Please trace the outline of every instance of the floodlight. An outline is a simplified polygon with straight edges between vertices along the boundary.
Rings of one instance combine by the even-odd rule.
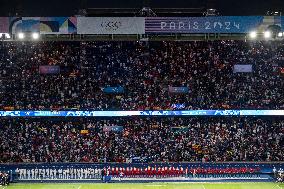
[[[264,38],[268,39],[269,38],[271,37],[271,32],[269,31],[265,31],[264,34]]]
[[[4,34],[6,39],[10,39],[11,37],[12,36],[8,33],[6,33]]]
[[[250,35],[249,33],[250,38],[255,39],[257,36],[257,32],[256,31],[252,31],[251,33],[250,31]]]
[[[24,39],[25,38],[25,34],[23,33],[18,33],[18,38],[20,39]]]
[[[279,32],[278,35],[278,37],[283,37],[283,33],[281,32]]]
[[[39,33],[34,32],[36,33],[32,33],[32,38],[35,39],[39,39]]]

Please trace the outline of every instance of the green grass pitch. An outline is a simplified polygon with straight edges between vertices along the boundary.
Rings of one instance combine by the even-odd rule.
[[[8,186],[4,187],[3,185],[0,189],[284,189],[284,184],[274,183],[251,183],[246,183],[142,183],[136,184],[126,183],[128,184],[122,183],[116,183],[96,184],[87,183],[89,184],[82,183],[70,184],[23,184],[25,183],[17,184],[12,184]]]

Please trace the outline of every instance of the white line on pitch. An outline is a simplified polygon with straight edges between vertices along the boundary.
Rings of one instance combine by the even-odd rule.
[[[147,186],[153,186],[151,187],[156,186],[167,186],[165,185],[156,185],[152,184],[154,185],[144,185]]]
[[[80,189],[81,188],[81,184],[80,186],[76,189]]]

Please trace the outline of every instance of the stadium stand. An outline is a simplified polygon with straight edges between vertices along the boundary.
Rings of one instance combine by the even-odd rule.
[[[133,110],[212,109],[284,109],[283,93],[284,85],[280,64],[284,62],[283,41],[257,41],[253,42],[235,41],[225,41],[169,42],[58,42],[1,42],[0,49],[1,86],[0,91],[2,98],[0,104],[1,110]],[[176,93],[171,91],[171,87],[186,88],[190,91]],[[240,70],[235,69],[235,65],[245,65]],[[108,92],[103,89],[109,88],[114,89]],[[246,65],[253,66],[250,70]]]
[[[191,162],[195,161],[200,162],[223,162],[234,161],[238,162],[249,161],[259,162],[260,161],[283,161],[283,135],[284,127],[283,120],[276,118],[224,118],[218,117],[196,118],[144,118],[133,117],[129,118],[95,119],[87,119],[85,118],[69,120],[55,119],[1,119],[0,146],[0,160],[2,163],[23,162],[29,163],[42,162],[109,162],[128,163],[137,158],[142,162]]]
[[[282,41],[256,41],[218,40],[220,41],[154,42],[129,41],[119,42],[55,41],[23,41],[19,42],[5,41],[0,42],[0,109],[6,111],[29,110],[33,111],[42,110],[97,110],[101,111],[110,110],[278,110],[284,109],[283,90],[284,45]],[[282,117],[272,116],[239,116],[235,117],[217,116],[132,116],[120,118],[114,117],[78,118],[48,117],[30,117],[12,118],[7,114],[1,118],[0,129],[0,169],[19,181],[69,179],[92,179],[99,183],[101,176],[111,176],[118,181],[122,178],[152,180],[168,178],[172,181],[195,179],[211,179],[218,176],[227,179],[243,178],[270,181],[274,178],[282,178],[282,166],[284,146],[284,123]],[[277,169],[273,178],[271,167],[275,165]],[[186,163],[196,162],[201,163],[195,166]],[[164,163],[168,165],[152,164],[158,162]],[[227,162],[236,162],[234,166]]]

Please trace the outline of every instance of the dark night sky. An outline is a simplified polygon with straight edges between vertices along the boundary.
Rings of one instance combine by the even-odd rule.
[[[14,15],[17,9],[22,10],[23,16],[70,16],[75,15],[80,7],[80,0],[0,0],[0,16],[7,16],[10,12],[10,15]],[[264,15],[267,10],[279,10],[284,12],[284,0],[210,0],[208,1],[214,2],[215,6],[222,15]],[[143,6],[143,0],[86,0],[86,7],[101,8],[107,8],[105,7],[114,8],[133,8],[131,7],[139,8]],[[165,8],[163,7],[179,8],[177,7],[185,8],[202,7],[206,7],[208,0],[153,0],[148,0],[150,7]]]

